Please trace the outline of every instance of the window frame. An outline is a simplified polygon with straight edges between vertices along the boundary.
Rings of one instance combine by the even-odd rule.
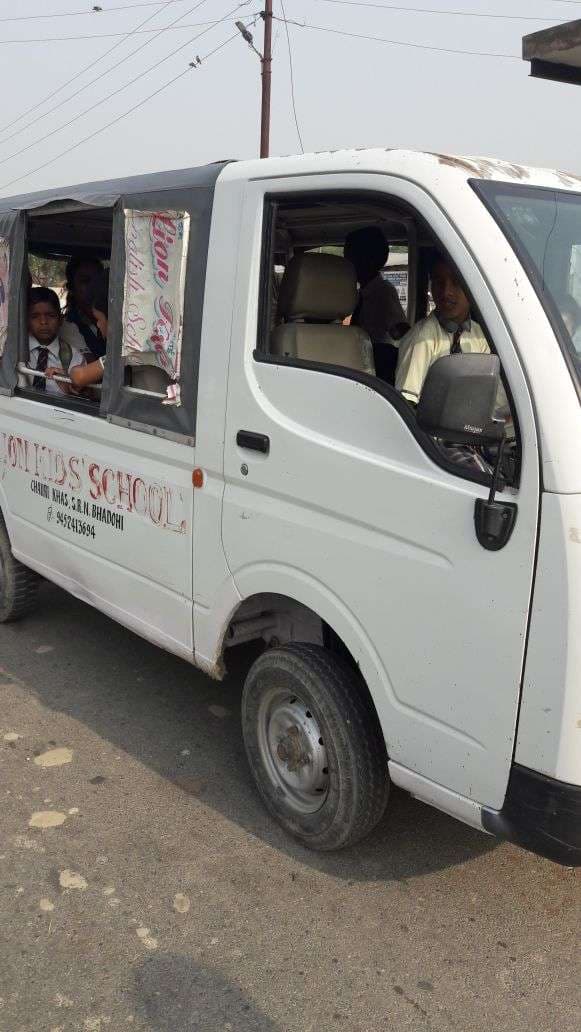
[[[577,191],[560,190],[553,187],[545,187],[526,184],[521,185],[497,180],[485,180],[469,179],[469,184],[483,204],[512,248],[518,260],[523,267],[554,333],[575,389],[579,401],[581,404],[581,364],[577,366],[567,342],[566,330],[553,297],[544,291],[538,268],[497,203],[495,195],[497,190],[501,189],[505,192],[516,196],[525,197],[528,192],[549,194],[579,195]]]
[[[20,364],[26,365],[29,355],[26,311],[24,309],[18,345],[18,358],[16,368],[16,384],[14,388],[14,394],[27,400],[96,417],[105,418],[106,414],[103,409],[103,389],[99,386],[99,397],[92,401],[81,396],[51,393],[37,389],[32,386],[32,376],[28,382],[27,374],[20,371]],[[23,209],[24,224],[24,260],[23,277],[29,269],[29,255],[35,252],[34,246],[30,248],[30,239],[29,228],[31,220],[48,218],[52,216],[73,215],[82,219],[85,212],[76,201],[63,202],[50,210]],[[113,209],[108,206],[94,206],[94,212],[112,211],[111,228],[111,241],[113,236]],[[54,250],[63,245],[62,261],[67,262],[72,256],[64,245],[54,244]],[[98,244],[89,251],[87,248],[87,258],[93,257],[97,251],[103,250]],[[107,260],[104,256],[97,254],[98,260]],[[23,378],[27,380],[22,386],[19,381]],[[77,256],[83,257],[82,251],[77,251]],[[72,384],[70,378],[66,376],[66,382]]]
[[[77,247],[68,226],[60,244],[58,230],[48,226],[30,246],[29,224],[32,219],[67,215],[82,228],[83,215],[87,209],[78,200],[59,200],[53,212],[46,207],[22,209],[24,223],[22,280],[19,292],[22,308],[17,344],[17,358],[14,364],[14,384],[7,393],[16,394],[41,403],[100,417],[113,424],[194,447],[195,443],[199,368],[203,326],[203,311],[213,198],[213,186],[165,188],[143,194],[120,194],[114,202],[90,204],[89,211],[110,213],[110,238],[103,234],[95,248]],[[17,366],[28,363],[28,335],[26,323],[26,275],[29,247],[32,253],[55,252],[67,260],[72,256],[95,253],[109,264],[109,340],[100,396],[94,401],[63,394],[59,395],[37,390],[25,382]],[[181,405],[162,405],[167,393],[128,384],[126,357],[122,355],[123,313],[126,259],[125,238],[125,210],[136,210],[148,215],[169,210],[185,211],[189,221],[185,259],[179,382],[181,392]]]
[[[182,198],[174,201],[161,192],[136,199],[121,195],[114,208],[111,260],[109,328],[112,340],[118,343],[105,365],[103,381],[102,409],[108,423],[194,447],[197,414],[199,369],[202,338],[203,310],[209,242],[209,226],[213,201],[212,195],[208,220]],[[181,395],[181,406],[163,405],[164,394],[128,384],[128,371],[131,367],[122,353],[126,263],[126,211],[138,210],[147,215],[167,210],[175,210],[181,206],[189,216],[189,234],[186,254],[184,300],[179,382]],[[194,330],[197,309],[193,301],[196,289],[200,297],[199,333]],[[171,414],[172,410],[190,424],[181,428],[177,419],[172,427]],[[185,340],[191,335],[191,354]],[[143,406],[138,406],[139,398],[143,398]],[[159,411],[159,422],[155,417]]]
[[[357,191],[340,189],[308,190],[285,193],[266,190],[263,199],[259,288],[256,345],[253,351],[253,359],[258,362],[272,365],[287,366],[340,377],[365,385],[379,395],[396,410],[421,448],[438,467],[457,478],[487,487],[491,486],[492,476],[476,470],[468,470],[447,459],[430,436],[418,426],[415,413],[409,404],[396,389],[377,377],[341,366],[273,354],[269,351],[272,310],[272,292],[270,288],[270,276],[274,263],[277,216],[285,202],[332,200],[336,203],[344,198],[352,203],[355,196],[375,199],[385,207],[392,204],[409,218],[415,229],[414,240],[410,237],[409,257],[414,259],[408,273],[414,291],[412,305],[408,304],[408,311],[417,309],[418,268],[420,231],[429,235],[435,247],[447,256],[448,250],[426,221],[412,205],[389,194],[366,190]],[[504,478],[504,485],[518,489],[522,462],[522,437],[519,430],[517,409],[506,376],[502,370],[501,377],[513,415],[517,450],[512,476]],[[479,312],[479,322],[491,346],[492,352],[496,353],[492,336]]]

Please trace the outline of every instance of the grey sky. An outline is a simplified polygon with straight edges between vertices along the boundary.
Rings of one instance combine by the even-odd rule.
[[[163,8],[133,6],[139,0],[101,0],[102,13],[72,14],[93,7],[90,0],[0,0],[0,54],[4,89],[0,129],[92,62],[98,62],[53,99],[0,134],[0,196],[49,186],[198,164],[225,157],[248,157],[257,154],[259,114],[259,60],[241,39],[236,39],[127,118],[38,172],[28,173],[119,116],[181,72],[195,55],[203,57],[232,35],[235,18],[250,19],[262,6],[262,0],[248,0],[238,11],[165,62],[161,59],[207,27],[168,30],[109,73],[110,68],[154,35],[136,34],[101,62],[97,59],[119,41],[116,37],[47,43],[47,38],[129,32],[153,14],[145,29],[158,30],[180,16],[185,25],[216,20],[231,11],[238,0],[178,0]],[[581,88],[529,79],[527,66],[520,60],[461,55],[346,38],[326,32],[291,26],[297,109],[305,150],[374,145],[481,154],[581,172],[581,151],[576,127],[581,109]],[[316,0],[284,0],[287,18],[344,31],[433,46],[520,56],[522,35],[581,15],[581,1],[534,0],[399,0],[400,6],[527,17],[526,21],[412,13]],[[284,26],[277,21],[274,31],[272,153],[296,153],[299,148],[290,102],[288,49]],[[40,139],[151,67],[143,78],[46,140]],[[43,112],[64,100],[63,105],[11,139],[7,138]],[[102,73],[99,81],[70,101],[69,95]],[[68,13],[67,17],[32,19],[31,15]],[[261,22],[254,29],[257,45],[261,46]],[[281,0],[274,0],[275,15],[282,16]],[[16,45],[6,40],[43,39]],[[18,16],[31,18],[25,21],[1,21]],[[113,6],[128,10],[106,12]]]

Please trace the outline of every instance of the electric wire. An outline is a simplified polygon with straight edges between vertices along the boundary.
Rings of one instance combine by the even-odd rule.
[[[415,43],[409,41],[393,40],[368,34],[360,34],[337,29],[327,26],[323,26],[288,19],[288,24],[306,29],[329,33],[347,38],[364,40],[389,45],[444,53],[521,61],[521,57],[517,55],[468,50]]]
[[[67,96],[59,101],[52,107],[43,112],[4,138],[0,143],[3,144],[14,138],[34,125],[39,121],[56,111],[111,73],[155,41],[165,31],[165,27],[157,30],[153,36],[142,43],[128,54],[124,55],[121,59]],[[184,14],[178,16],[169,26],[173,25],[182,18],[191,14],[205,4],[209,0],[198,0],[198,2]],[[112,49],[116,49],[121,43],[117,43]]]
[[[487,19],[495,19],[555,23],[555,18],[493,13],[476,12],[461,10],[437,10],[428,8],[399,6],[391,3],[379,2],[365,2],[365,0],[314,0],[318,3],[328,3],[340,6],[363,8],[391,10],[404,13],[453,16]]]
[[[302,154],[304,152],[303,141],[299,124],[296,107],[293,64],[292,51],[290,38],[289,27],[286,17],[286,13],[284,5],[284,0],[280,0],[281,7],[285,26],[287,40],[289,60],[290,81],[291,87],[291,99],[292,107],[296,129],[299,142]]]
[[[125,39],[129,36],[144,35],[151,35],[158,31],[158,28],[144,29],[137,28],[129,32],[103,33],[93,33],[77,35],[48,37],[44,36],[19,39],[0,39],[0,46],[17,45],[63,43],[82,41],[91,41],[105,39]],[[194,27],[200,27],[211,24],[211,20],[200,22],[166,26],[164,31],[178,31]],[[112,51],[108,51],[95,61],[101,60]],[[59,89],[69,84],[72,80],[70,80]]]
[[[128,88],[175,55],[196,41],[212,29],[223,22],[239,9],[244,3],[238,5],[230,11],[201,32],[192,37],[169,54],[162,58],[130,80],[77,114],[67,122],[48,132],[34,141],[0,160],[0,166],[36,147],[41,143],[67,128],[86,115]]]
[[[166,0],[162,7],[146,17],[143,21],[138,24],[137,29],[121,34],[121,38],[101,56],[84,67],[69,79],[37,102],[6,125],[0,128],[0,134],[11,128],[23,119],[41,107],[87,72],[91,68],[96,64],[105,59],[140,29],[159,14],[166,10],[174,0]],[[4,143],[13,136],[5,138]]]
[[[90,9],[79,10],[71,12],[57,12],[31,15],[9,16],[11,17],[0,18],[0,23],[43,20],[59,18],[66,18],[70,17],[104,15],[111,13],[122,13],[135,8],[154,7],[162,7],[162,0],[155,2],[148,0],[148,2],[139,2],[117,7],[103,8],[96,5]],[[187,0],[169,0],[170,3],[182,3],[187,2]]]
[[[184,70],[163,84],[145,98],[143,98],[130,108],[87,136],[71,145],[57,155],[54,156],[35,168],[12,179],[0,185],[0,192],[53,164],[79,147],[93,139],[118,123],[159,95],[181,79],[193,69],[198,67],[198,61],[192,61]],[[208,61],[214,54],[239,37],[238,32],[222,42],[200,60],[201,65]],[[251,21],[250,26],[256,23]]]

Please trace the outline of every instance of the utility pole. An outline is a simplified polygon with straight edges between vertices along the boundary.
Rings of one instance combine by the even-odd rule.
[[[263,13],[264,23],[264,49],[261,63],[262,67],[261,75],[262,81],[261,123],[260,157],[265,158],[269,157],[270,141],[271,84],[272,72],[272,23],[273,17],[272,0],[265,0],[265,9]]]
[[[272,0],[265,0],[265,9],[260,13],[264,23],[264,44],[262,53],[255,47],[252,34],[243,22],[239,21],[235,23],[242,36],[261,61],[261,78],[262,82],[261,97],[261,123],[260,146],[260,157],[265,158],[269,156],[270,140],[271,83],[272,73],[272,29],[273,13]]]

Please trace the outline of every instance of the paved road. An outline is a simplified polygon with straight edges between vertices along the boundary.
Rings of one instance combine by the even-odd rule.
[[[265,814],[251,786],[239,734],[238,715],[244,655],[235,657],[229,679],[219,686],[56,589],[45,586],[40,611],[22,624],[0,627],[0,1000],[0,1032],[194,1032],[356,1032],[436,1030],[536,1032],[578,1032],[581,1027],[581,877],[574,872],[498,843],[394,791],[389,814],[370,840],[354,850],[331,856],[310,854],[286,838]]]

